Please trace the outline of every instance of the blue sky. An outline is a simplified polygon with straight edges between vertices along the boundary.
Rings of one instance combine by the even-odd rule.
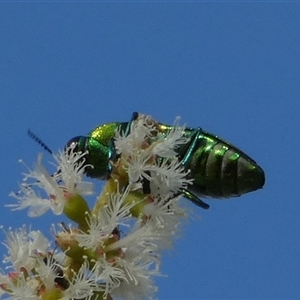
[[[161,271],[169,276],[157,279],[159,287],[158,299],[300,299],[300,187],[299,165],[300,142],[299,135],[300,113],[300,4],[295,2],[284,3],[268,2],[261,3],[211,2],[168,3],[144,2],[32,3],[0,3],[0,69],[1,187],[0,191],[3,205],[13,201],[8,195],[10,191],[17,191],[23,168],[17,163],[20,157],[31,166],[41,149],[26,134],[28,127],[55,150],[61,148],[70,137],[85,134],[98,125],[108,122],[129,120],[133,111],[149,114],[161,122],[170,123],[179,115],[188,126],[199,127],[218,135],[244,150],[262,166],[266,173],[266,184],[264,189],[230,200],[207,200],[211,207],[207,212],[187,203],[194,211],[174,249],[164,255]],[[19,227],[28,220],[25,211],[12,213],[4,206],[1,210],[1,225]],[[42,218],[30,220],[34,229],[41,226],[48,234],[50,224],[61,219],[48,214]]]

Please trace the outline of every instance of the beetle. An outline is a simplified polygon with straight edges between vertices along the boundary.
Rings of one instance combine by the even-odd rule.
[[[190,170],[189,177],[194,179],[194,183],[187,188],[180,191],[183,196],[204,209],[208,209],[209,205],[200,199],[198,196],[212,197],[220,199],[224,198],[237,197],[252,191],[262,188],[265,182],[265,175],[263,170],[256,162],[240,149],[219,137],[200,128],[185,128],[183,135],[190,139],[187,143],[179,146],[176,150],[179,159],[181,160],[185,170]],[[115,151],[113,141],[115,136],[116,130],[124,131],[125,135],[129,134],[132,122],[138,117],[138,113],[133,113],[130,122],[116,122],[108,123],[98,126],[85,136],[76,136],[68,141],[67,147],[71,146],[74,147],[74,151],[86,152],[85,159],[85,163],[87,166],[85,170],[87,176],[94,178],[105,179],[110,169],[109,161],[115,156]],[[167,137],[168,133],[172,130],[173,126],[158,123],[158,130],[163,136]],[[147,190],[149,190],[149,185],[145,184]]]

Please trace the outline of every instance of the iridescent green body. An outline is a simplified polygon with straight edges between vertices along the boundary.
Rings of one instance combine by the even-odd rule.
[[[190,170],[189,176],[194,179],[193,185],[189,186],[188,190],[183,191],[184,196],[203,208],[208,208],[208,205],[204,203],[193,194],[217,198],[224,198],[235,197],[262,188],[265,182],[264,171],[258,166],[256,162],[238,148],[230,144],[217,136],[202,130],[203,129],[185,128],[184,135],[190,139],[186,144],[182,145],[176,150],[186,170]],[[87,176],[102,179],[106,178],[108,167],[110,154],[111,140],[114,138],[116,130],[121,127],[124,131],[128,126],[129,122],[112,122],[97,127],[86,136],[79,136],[69,141],[68,145],[75,143],[78,151],[88,151],[86,158],[86,164],[90,164],[94,168],[87,168],[86,171]],[[167,136],[173,126],[158,124],[158,131],[164,135]]]
[[[191,171],[190,177],[194,179],[194,184],[189,188],[198,194],[215,198],[227,198],[241,195],[262,188],[265,182],[264,170],[258,166],[256,162],[238,148],[215,135],[201,129],[185,128],[185,136],[190,138],[188,144],[182,146],[177,150],[180,157],[184,158],[184,166]],[[160,125],[166,133],[171,129],[172,126]],[[190,146],[194,143],[193,147]]]

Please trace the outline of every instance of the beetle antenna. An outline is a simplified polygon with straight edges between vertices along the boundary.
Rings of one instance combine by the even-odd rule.
[[[31,138],[36,142],[43,148],[44,148],[44,150],[48,151],[51,155],[53,154],[52,150],[39,138],[33,133],[28,129],[28,133],[27,131],[29,137]]]

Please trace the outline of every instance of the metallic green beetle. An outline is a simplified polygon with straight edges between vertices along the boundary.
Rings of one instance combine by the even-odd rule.
[[[186,128],[183,135],[189,138],[188,143],[180,146],[177,150],[178,155],[185,169],[190,171],[189,176],[194,179],[194,183],[187,189],[181,191],[184,197],[190,200],[197,205],[205,209],[210,207],[195,195],[217,198],[223,198],[236,197],[255,190],[262,188],[265,182],[264,170],[252,159],[241,150],[215,135],[205,131],[200,128]],[[97,127],[86,136],[78,136],[71,139],[66,146],[74,145],[76,151],[87,152],[85,163],[94,167],[86,167],[86,175],[93,178],[105,179],[107,175],[109,167],[109,161],[112,155],[112,141],[118,128],[128,133],[132,121],[137,117],[137,113],[134,113],[131,122],[114,122],[105,124]],[[159,130],[163,135],[167,136],[173,126],[166,125],[158,123]]]

